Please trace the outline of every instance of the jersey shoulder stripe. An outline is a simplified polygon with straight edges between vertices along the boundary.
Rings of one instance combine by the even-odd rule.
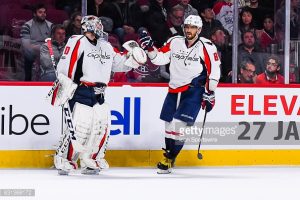
[[[70,63],[68,74],[68,77],[71,78],[72,78],[72,76],[74,69],[75,63],[77,62],[78,56],[78,50],[80,46],[80,40],[85,36],[80,35],[82,36],[77,37],[78,35],[74,36],[73,38],[73,36],[69,39],[74,40],[76,40],[73,42],[77,41],[76,42],[75,46],[71,54]]]
[[[170,47],[172,42],[178,39],[180,40],[183,39],[184,41],[184,37],[182,36],[175,36],[170,38],[169,38],[166,43],[165,43],[163,47],[159,48],[158,51],[161,52],[165,53],[170,51],[171,50]]]

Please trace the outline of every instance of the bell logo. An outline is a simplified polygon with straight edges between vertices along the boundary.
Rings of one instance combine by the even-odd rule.
[[[114,125],[119,125],[123,126],[123,130],[118,129],[112,130],[111,129],[110,135],[117,135],[121,133],[123,133],[123,135],[130,135],[130,128],[131,114],[133,114],[133,120],[134,124],[133,131],[133,135],[140,135],[140,124],[141,116],[140,118],[141,106],[141,98],[139,97],[135,97],[133,101],[134,107],[133,105],[133,109],[132,113],[130,109],[131,107],[131,98],[129,97],[125,97],[124,100],[124,111],[123,116],[120,112],[113,110],[111,112],[111,118],[112,116],[111,124]]]

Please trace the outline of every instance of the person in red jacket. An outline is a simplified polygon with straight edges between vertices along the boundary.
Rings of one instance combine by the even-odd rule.
[[[284,82],[284,78],[280,73],[279,75],[280,65],[280,61],[278,57],[271,55],[267,60],[265,68],[265,71],[257,76],[256,83],[263,84],[283,84]]]

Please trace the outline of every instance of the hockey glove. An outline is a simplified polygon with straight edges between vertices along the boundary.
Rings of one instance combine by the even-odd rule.
[[[139,40],[140,46],[143,47],[141,48],[145,50],[149,50],[153,49],[154,42],[153,41],[151,37],[148,33],[148,32],[144,30],[140,32],[139,35]]]
[[[208,93],[205,92],[202,97],[202,109],[204,109],[208,112],[210,112],[213,108],[215,104],[215,96],[214,92]]]

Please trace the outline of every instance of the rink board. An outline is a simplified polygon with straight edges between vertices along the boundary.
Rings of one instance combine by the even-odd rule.
[[[197,143],[187,144],[177,161],[177,166],[214,166],[247,165],[300,165],[299,129],[297,120],[300,114],[300,100],[297,95],[300,91],[300,87],[296,85],[285,85],[270,87],[257,86],[254,88],[247,85],[221,85],[216,92],[216,105],[213,111],[207,115],[207,126],[214,125],[219,126],[230,125],[235,131],[227,134],[226,129],[219,129],[211,135],[205,133],[203,138],[205,138],[202,148],[204,157],[201,161],[197,159]],[[60,108],[53,108],[44,98],[51,87],[49,83],[20,83],[2,82],[0,89],[1,100],[0,111],[0,167],[7,168],[22,168],[51,167],[53,160],[54,146],[58,144],[62,128],[62,116]],[[112,112],[112,129],[107,154],[107,158],[112,166],[153,166],[163,156],[160,150],[164,145],[164,123],[158,118],[167,90],[166,84],[151,84],[115,85],[107,89],[106,100],[110,105]],[[266,124],[258,139],[256,138],[260,123]],[[203,112],[196,118],[200,123],[203,119]],[[284,136],[279,137],[280,126]],[[245,132],[246,127],[245,123],[249,125],[249,130]]]

